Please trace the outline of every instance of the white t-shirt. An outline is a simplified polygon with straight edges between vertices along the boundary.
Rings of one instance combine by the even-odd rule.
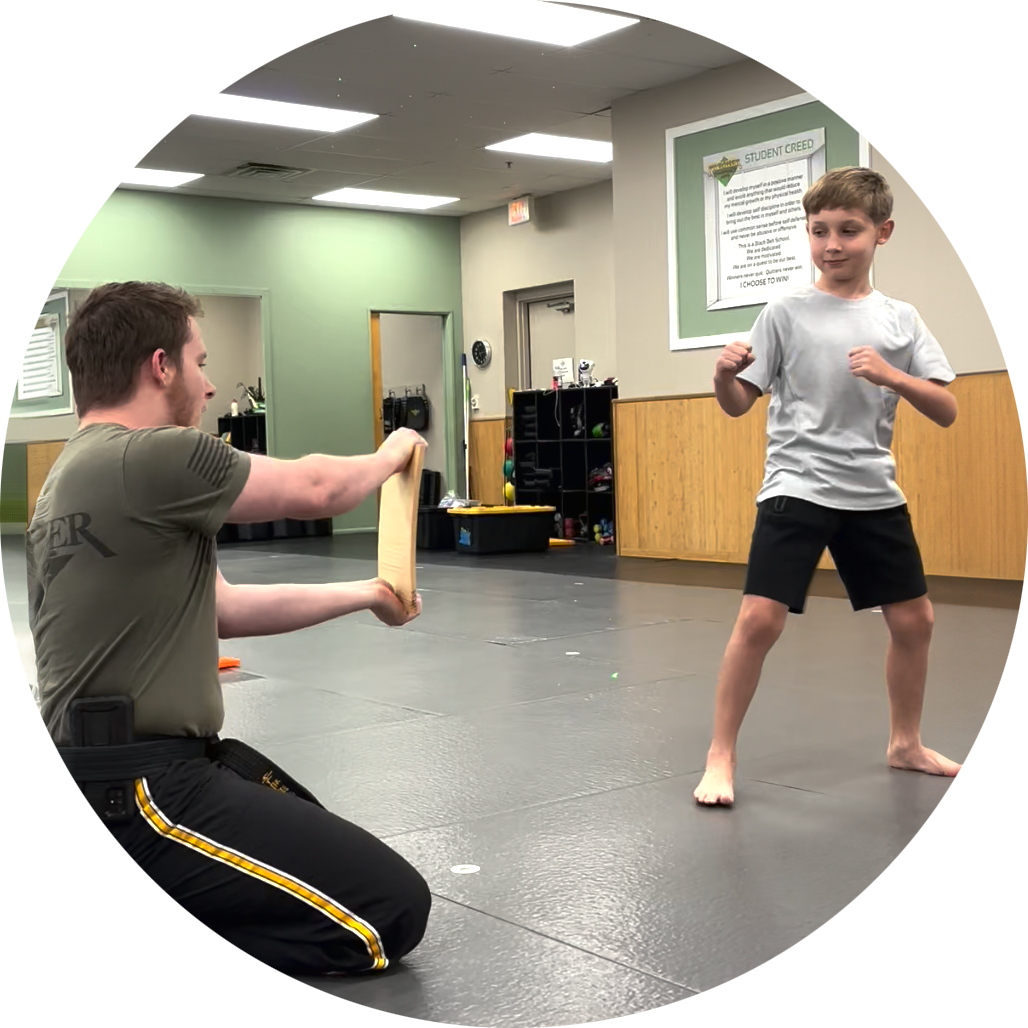
[[[843,300],[809,285],[769,302],[758,316],[749,339],[755,361],[737,377],[771,394],[767,427],[768,441],[764,480],[756,502],[777,496],[792,496],[831,508],[865,510],[895,507],[907,501],[895,481],[895,463],[890,452],[899,394],[854,376],[849,369],[849,352],[859,346],[873,346],[890,365],[912,376],[948,384],[955,376],[940,346],[912,306],[874,291],[862,300]]]

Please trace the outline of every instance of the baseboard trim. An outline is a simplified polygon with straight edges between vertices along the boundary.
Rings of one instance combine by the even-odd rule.
[[[662,558],[620,556],[617,561],[616,578],[625,580],[719,588],[741,591],[745,582],[746,565],[742,564]],[[1004,580],[938,576],[927,576],[929,598],[935,603],[944,604],[1019,609],[1024,583],[1020,580]],[[817,569],[808,592],[812,596],[846,599],[846,592],[836,570]]]

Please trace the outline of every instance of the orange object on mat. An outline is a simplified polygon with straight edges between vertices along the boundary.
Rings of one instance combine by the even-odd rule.
[[[239,659],[224,657],[219,657],[219,671],[222,670],[236,668],[240,667],[241,663]]]

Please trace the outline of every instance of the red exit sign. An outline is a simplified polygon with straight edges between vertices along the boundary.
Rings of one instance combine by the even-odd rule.
[[[510,201],[508,205],[508,224],[511,226],[526,223],[531,220],[532,208],[530,197],[526,196]]]

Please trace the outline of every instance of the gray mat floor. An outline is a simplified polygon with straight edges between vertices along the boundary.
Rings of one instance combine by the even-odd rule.
[[[853,614],[844,600],[814,596],[771,654],[742,735],[736,805],[732,811],[699,809],[692,800],[709,741],[715,674],[741,598],[735,590],[578,575],[554,553],[551,573],[460,561],[425,563],[418,572],[425,613],[411,627],[390,631],[366,613],[286,637],[224,642],[221,654],[241,659],[241,670],[223,674],[227,714],[224,731],[263,749],[337,812],[384,839],[422,871],[436,897],[427,937],[405,963],[378,977],[310,982],[312,986],[370,1007],[431,1021],[480,1026],[534,1026],[582,1023],[652,1009],[715,987],[782,952],[835,915],[879,875],[911,839],[945,793],[946,780],[888,770],[884,762],[888,709],[882,675],[886,634],[880,613]],[[923,739],[955,760],[965,759],[993,698],[1012,637],[1017,610],[938,603]],[[369,549],[320,551],[315,542],[222,551],[225,577],[240,583],[334,581],[374,577]],[[22,539],[3,539],[3,568],[16,636],[30,682],[35,679],[26,616]],[[476,874],[453,873],[459,865],[478,865]]]

